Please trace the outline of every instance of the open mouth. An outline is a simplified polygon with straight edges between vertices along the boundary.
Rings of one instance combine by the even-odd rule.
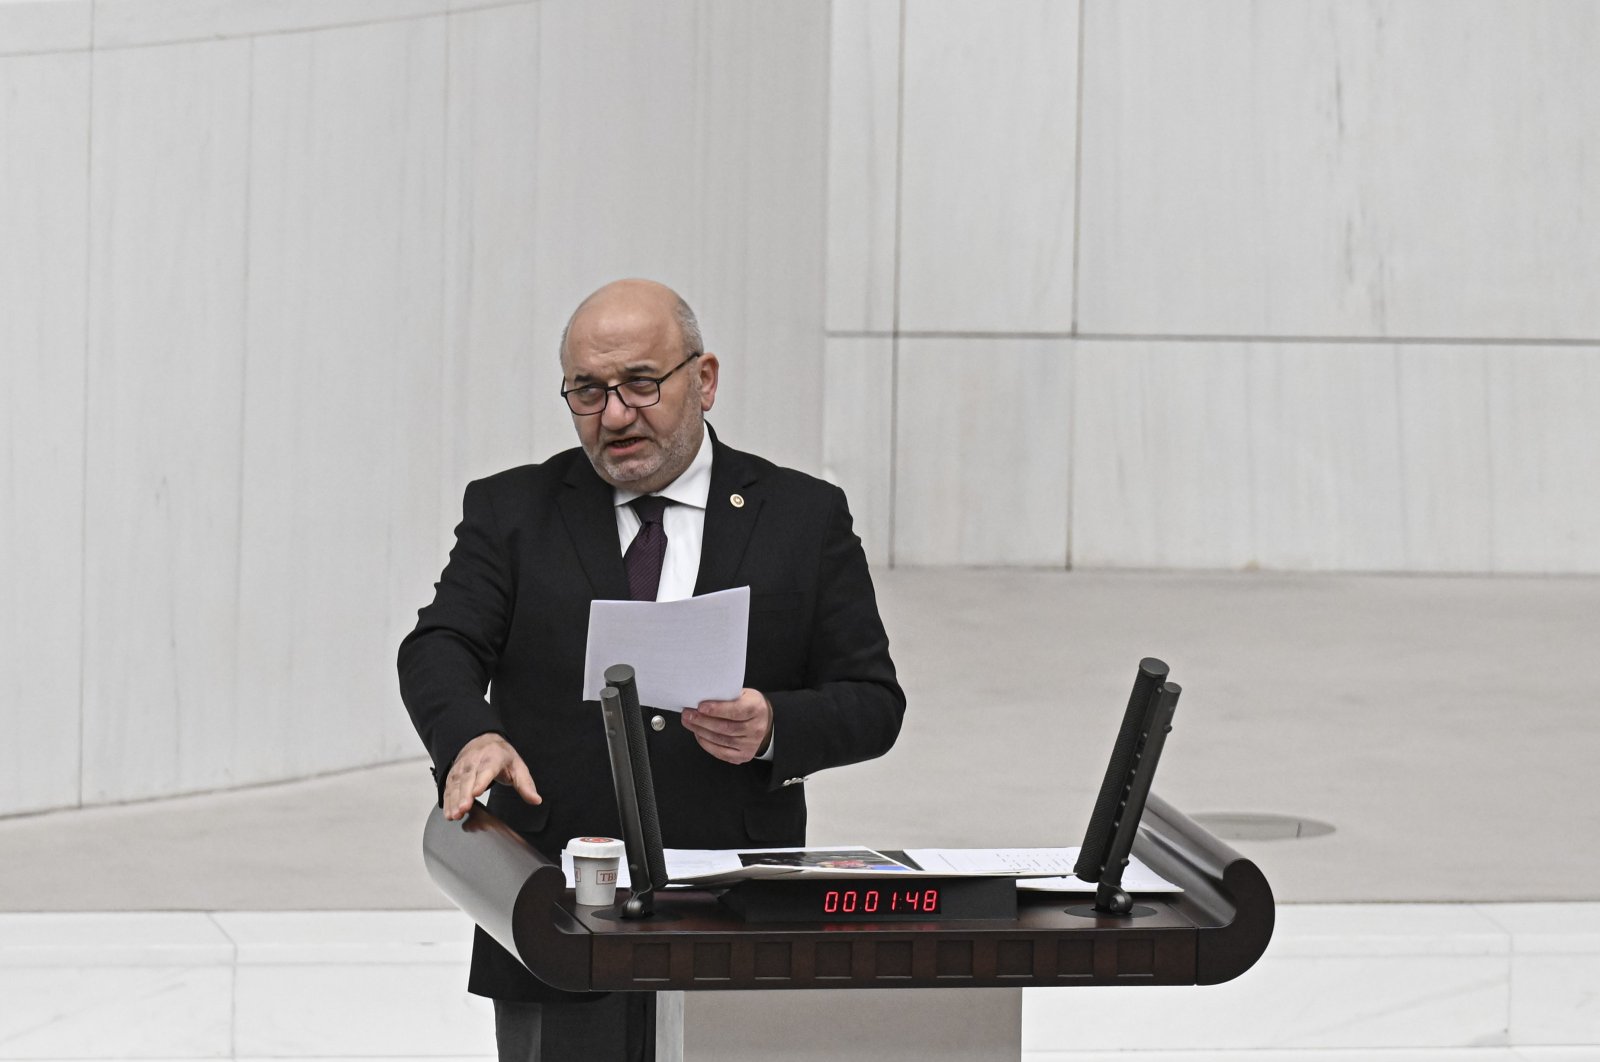
[[[636,452],[642,448],[646,442],[645,438],[635,436],[611,441],[605,444],[605,449],[608,454],[615,456],[627,456]]]

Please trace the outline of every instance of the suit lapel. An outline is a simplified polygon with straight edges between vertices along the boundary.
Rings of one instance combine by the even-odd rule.
[[[727,589],[736,585],[740,566],[762,505],[759,493],[753,489],[758,479],[754,470],[739,452],[720,444],[713,433],[713,464],[704,525],[700,563],[695,590],[696,595]]]
[[[625,600],[630,597],[616,526],[612,488],[599,478],[581,451],[570,464],[560,502],[562,516],[576,552],[596,598],[607,600]]]

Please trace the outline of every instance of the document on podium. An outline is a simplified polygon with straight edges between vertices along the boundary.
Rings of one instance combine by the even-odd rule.
[[[605,685],[604,670],[618,663],[633,667],[641,705],[676,712],[705,700],[733,700],[743,689],[748,638],[750,590],[747,586],[670,602],[595,600],[590,609],[582,699],[596,701]]]
[[[1072,874],[1081,848],[1059,848],[931,849],[907,849],[905,855],[929,872],[939,869],[952,876],[1006,874],[1018,875],[1018,888],[1042,891],[1093,894],[1097,883],[1083,881]],[[1181,887],[1161,877],[1136,858],[1131,858],[1123,872],[1122,886],[1128,893],[1177,893],[1183,891]]]
[[[900,876],[911,877],[936,876],[916,869],[877,850],[862,846],[840,845],[814,848],[765,848],[708,850],[664,849],[663,854],[670,885],[677,886],[729,885],[746,880],[784,878],[832,878]],[[627,863],[623,860],[618,870],[618,886],[629,887]],[[571,856],[562,852],[563,866],[570,884],[572,880]]]
[[[839,879],[863,877],[945,878],[952,877],[1016,877],[1019,888],[1040,891],[1093,894],[1097,886],[1070,875],[1079,848],[913,849],[904,851],[909,863],[899,860],[882,850],[852,844],[820,847],[701,850],[665,849],[663,853],[670,885],[689,887],[724,886],[747,880],[798,879]],[[1154,873],[1137,859],[1131,859],[1123,875],[1123,886],[1129,893],[1176,893],[1184,890]],[[618,871],[618,886],[629,887],[627,867],[624,860]],[[562,856],[569,883],[572,879],[570,855]]]
[[[877,850],[862,846],[841,845],[809,848],[756,848],[740,850],[697,850],[667,849],[664,854],[669,878],[673,884],[694,885],[716,885],[756,879],[793,878],[910,877],[932,876]]]

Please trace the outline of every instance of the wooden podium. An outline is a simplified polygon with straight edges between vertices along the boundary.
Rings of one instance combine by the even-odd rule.
[[[424,830],[424,856],[431,876],[447,895],[546,984],[573,991],[662,991],[658,1010],[658,1059],[989,1058],[1016,1060],[1020,1053],[1020,988],[1025,987],[1216,984],[1237,977],[1260,959],[1271,937],[1275,911],[1270,886],[1257,867],[1154,794],[1149,795],[1133,853],[1157,873],[1182,887],[1182,894],[1139,895],[1133,917],[1086,913],[1087,896],[1021,891],[1015,920],[944,920],[921,922],[751,923],[721,905],[709,890],[658,892],[655,917],[628,922],[609,908],[578,907],[559,867],[481,806],[453,824],[435,808]],[[926,989],[891,997],[842,989]]]

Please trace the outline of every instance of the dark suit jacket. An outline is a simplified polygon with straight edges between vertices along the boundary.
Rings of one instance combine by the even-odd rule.
[[[580,700],[589,606],[594,599],[628,599],[628,589],[614,516],[612,488],[598,477],[583,450],[574,448],[539,464],[515,468],[469,484],[454,547],[431,602],[399,649],[401,696],[442,780],[464,744],[484,732],[502,732],[523,757],[545,802],[530,807],[508,788],[492,786],[488,807],[553,858],[574,835],[621,836],[598,702]],[[871,758],[886,752],[898,734],[904,707],[865,560],[841,490],[828,483],[724,446],[713,436],[713,463],[696,594],[749,585],[752,593],[745,685],[767,694],[774,711],[774,760],[734,766],[712,758],[677,721],[648,735],[662,836],[669,848],[803,845],[806,811],[801,778],[821,769]],[[497,998],[535,1000],[558,997],[479,930],[468,990]]]

